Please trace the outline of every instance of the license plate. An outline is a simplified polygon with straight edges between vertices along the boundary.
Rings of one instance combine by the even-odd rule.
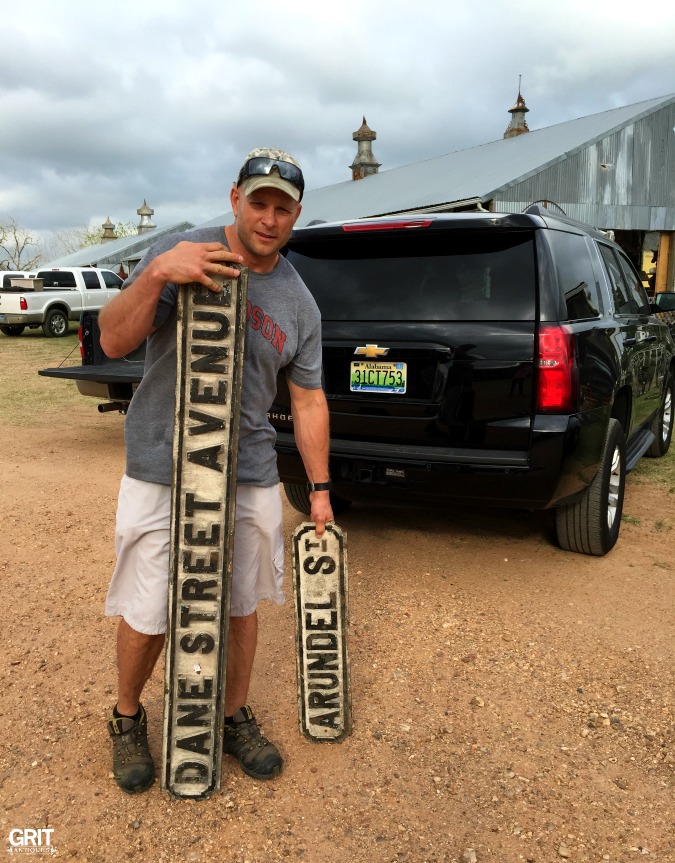
[[[406,392],[407,364],[399,362],[383,362],[351,361],[350,390],[354,392],[364,392],[394,394],[402,394]]]
[[[0,314],[0,321],[4,321],[6,319],[6,315],[2,314]]]

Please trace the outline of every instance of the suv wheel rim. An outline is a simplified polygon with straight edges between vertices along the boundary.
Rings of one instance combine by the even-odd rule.
[[[670,388],[668,388],[665,395],[662,419],[662,441],[665,443],[668,439],[672,421],[672,392]]]
[[[615,446],[613,454],[609,479],[608,498],[607,523],[610,529],[613,527],[617,513],[617,507],[619,502],[621,486],[621,454],[618,446]]]

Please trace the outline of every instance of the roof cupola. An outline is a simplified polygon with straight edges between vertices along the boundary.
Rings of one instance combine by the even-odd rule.
[[[152,222],[151,217],[154,213],[154,209],[149,207],[146,200],[144,198],[143,206],[136,210],[140,217],[141,216],[137,229],[139,235],[146,233],[156,228],[156,225]]]
[[[115,227],[111,220],[109,215],[107,219],[102,225],[102,229],[103,231],[101,239],[102,242],[105,242],[114,240],[119,239],[115,231]]]
[[[519,75],[519,86],[517,100],[513,107],[508,110],[512,114],[512,118],[503,136],[504,139],[514,137],[526,133],[530,131],[525,118],[525,114],[529,111],[522,96],[520,90],[521,79]]]
[[[377,134],[367,126],[365,115],[362,125],[352,136],[354,141],[357,141],[358,147],[357,153],[351,166],[353,180],[359,180],[373,174],[377,173],[381,163],[378,163],[372,151],[372,142],[377,138]]]

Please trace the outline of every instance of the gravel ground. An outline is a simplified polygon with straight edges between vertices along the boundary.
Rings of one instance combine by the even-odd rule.
[[[272,783],[255,783],[226,758],[221,791],[206,801],[175,801],[156,785],[144,795],[124,796],[113,783],[105,721],[114,701],[116,624],[101,615],[113,558],[113,525],[118,483],[123,467],[122,418],[96,414],[93,400],[82,399],[71,411],[43,415],[37,427],[3,427],[0,556],[6,620],[1,670],[0,825],[6,848],[13,828],[51,828],[51,845],[61,857],[96,863],[115,863],[139,854],[144,861],[223,861],[239,863],[298,859],[318,863],[581,861],[675,860],[673,789],[675,754],[673,631],[675,523],[669,491],[646,481],[629,480],[621,540],[604,560],[566,554],[553,546],[550,515],[459,510],[445,513],[354,508],[338,521],[348,536],[353,734],[341,744],[310,744],[298,732],[292,606],[261,606],[261,641],[250,698],[261,725],[285,755],[285,772]],[[153,752],[159,761],[163,702],[161,667],[145,692]],[[286,537],[302,518],[285,504]]]

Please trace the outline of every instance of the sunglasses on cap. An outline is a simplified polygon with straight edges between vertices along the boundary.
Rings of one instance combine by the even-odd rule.
[[[300,191],[301,198],[304,191],[304,179],[301,169],[296,165],[286,161],[264,157],[255,157],[247,161],[240,170],[237,182],[237,187],[245,180],[252,177],[270,175],[275,168],[279,176],[293,185]]]

